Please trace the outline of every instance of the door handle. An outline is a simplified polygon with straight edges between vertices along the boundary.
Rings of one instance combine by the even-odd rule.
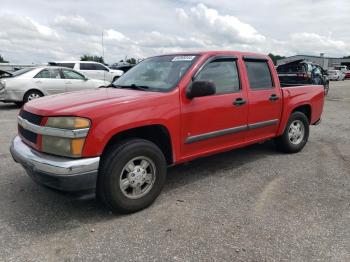
[[[233,103],[233,105],[238,106],[244,105],[246,102],[247,101],[242,98],[237,98]]]
[[[37,84],[41,84],[43,82],[39,80],[39,81],[34,82]]]
[[[279,99],[279,98],[276,94],[272,94],[269,98],[270,101],[275,101]]]
[[[66,84],[72,84],[72,82],[68,81],[67,80]]]

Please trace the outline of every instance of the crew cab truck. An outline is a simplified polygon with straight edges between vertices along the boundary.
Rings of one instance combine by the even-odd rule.
[[[314,125],[320,122],[324,101],[323,87],[314,85],[306,86],[280,87],[279,79],[272,62],[267,56],[258,54],[228,51],[205,52],[164,55],[149,58],[140,63],[114,82],[110,88],[56,95],[31,101],[22,108],[18,117],[19,136],[15,137],[11,146],[11,152],[15,161],[20,163],[34,180],[49,187],[69,191],[96,189],[96,194],[112,211],[128,213],[143,209],[152,203],[160,193],[164,184],[168,166],[174,165],[198,158],[271,139],[275,140],[278,148],[284,152],[295,153],[301,150],[307,142],[309,135],[309,125]]]

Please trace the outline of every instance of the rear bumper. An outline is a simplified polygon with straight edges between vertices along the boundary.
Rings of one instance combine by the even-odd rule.
[[[73,159],[62,157],[54,156],[39,152],[29,147],[17,136],[13,141],[10,148],[10,151],[14,160],[22,165],[30,177],[37,182],[52,188],[65,191],[80,191],[94,189],[96,186],[97,177],[100,158],[99,157],[80,159]]]

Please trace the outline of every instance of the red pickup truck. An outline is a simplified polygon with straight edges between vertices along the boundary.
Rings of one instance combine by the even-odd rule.
[[[284,152],[293,153],[300,151],[305,145],[309,136],[309,125],[314,125],[320,122],[324,101],[323,86],[297,86],[281,88],[275,68],[268,56],[258,54],[228,51],[205,52],[164,55],[149,58],[138,64],[112,84],[109,88],[56,95],[42,98],[27,103],[21,110],[18,117],[18,125],[19,135],[13,141],[10,149],[14,160],[22,165],[33,179],[44,185],[62,190],[73,191],[96,189],[96,194],[111,210],[125,213],[137,211],[150,205],[160,193],[165,181],[167,167],[198,158],[271,139],[275,140],[278,148]]]

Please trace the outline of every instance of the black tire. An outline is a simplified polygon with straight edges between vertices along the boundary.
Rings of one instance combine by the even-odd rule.
[[[292,113],[287,124],[283,134],[275,139],[275,142],[279,150],[286,153],[296,153],[302,150],[307,142],[308,141],[309,133],[309,121],[305,114],[301,112],[297,111]],[[294,143],[290,140],[289,135],[289,134],[292,124],[296,123],[297,122],[303,125],[304,130],[304,134],[300,142],[298,143]]]
[[[167,164],[164,156],[161,150],[153,143],[149,141],[141,139],[129,139],[113,146],[105,153],[101,162],[97,184],[96,193],[97,197],[114,212],[119,213],[132,213],[143,209],[151,205],[161,192],[164,185],[167,171]],[[152,160],[155,166],[155,178],[153,185],[148,193],[141,197],[136,199],[132,199],[125,196],[120,186],[120,180],[126,165],[133,159],[140,156],[144,156]]]
[[[26,103],[34,99],[36,99],[32,97],[34,97],[39,98],[43,96],[43,95],[40,91],[36,90],[29,90],[24,96],[23,103]]]
[[[21,107],[23,106],[23,102],[15,102],[16,106]]]

